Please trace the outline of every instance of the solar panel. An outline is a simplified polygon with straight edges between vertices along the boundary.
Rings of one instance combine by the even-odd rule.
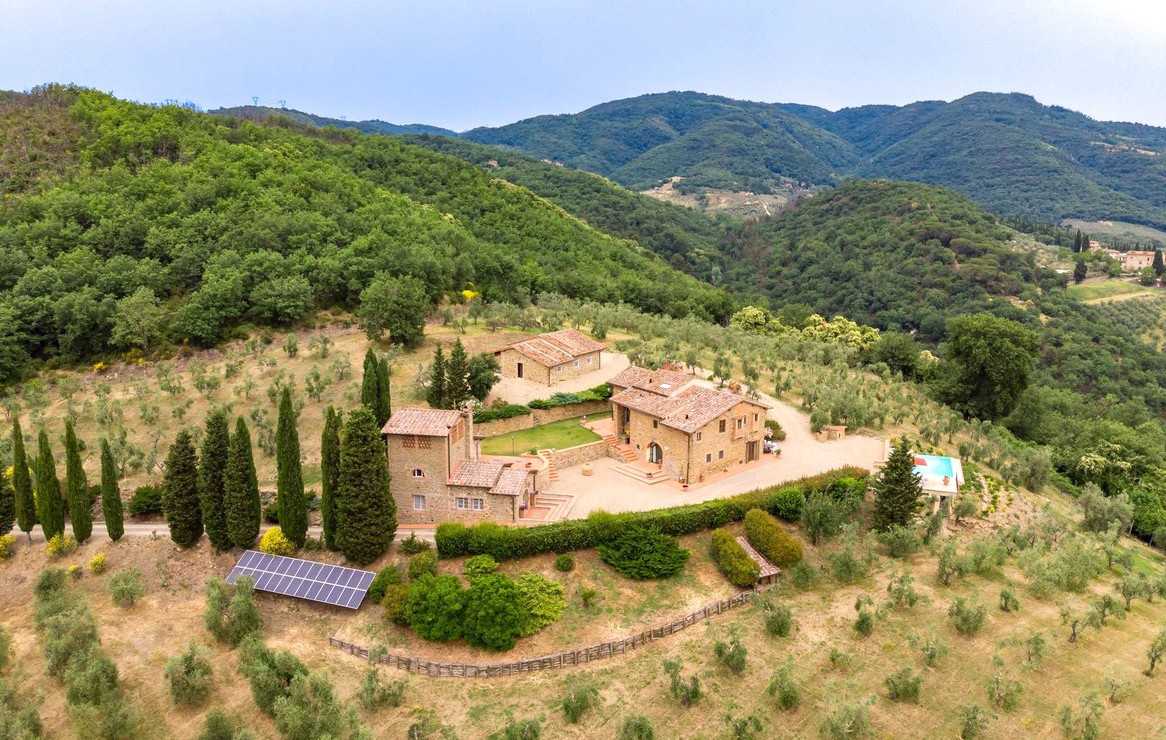
[[[241,577],[246,576],[252,579],[257,590],[353,609],[360,607],[375,576],[372,572],[300,559],[273,555],[247,549],[226,577],[227,583],[234,584]]]

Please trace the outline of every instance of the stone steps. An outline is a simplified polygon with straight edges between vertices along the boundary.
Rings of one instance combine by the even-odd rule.
[[[666,470],[661,470],[649,472],[635,465],[627,463],[618,463],[614,469],[620,474],[647,485],[655,485],[673,480],[674,476]]]
[[[519,523],[531,526],[565,519],[569,514],[575,500],[575,496],[563,493],[540,492],[536,497],[535,505],[530,508],[525,516],[519,519]]]

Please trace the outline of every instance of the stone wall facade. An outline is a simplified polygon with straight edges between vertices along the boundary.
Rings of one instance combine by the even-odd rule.
[[[532,428],[539,425],[581,416],[602,414],[610,410],[610,403],[606,401],[587,401],[545,409],[532,409],[530,413],[505,419],[475,424],[475,434],[482,437],[491,437]]]
[[[450,470],[450,450],[447,438],[437,437],[407,437],[388,435],[388,457],[390,476],[390,489],[396,504],[398,521],[402,523],[418,524],[444,521],[448,507],[448,482]],[[421,496],[423,501],[415,502],[414,496]],[[420,509],[414,503],[421,503]]]
[[[521,379],[538,384],[551,385],[601,368],[601,352],[597,351],[581,355],[568,362],[554,366],[544,365],[512,348],[506,348],[497,353],[501,376],[507,378],[519,378],[519,364],[522,366]]]
[[[610,448],[605,441],[597,441],[555,451],[548,456],[556,469],[561,469],[593,461],[608,456]]]

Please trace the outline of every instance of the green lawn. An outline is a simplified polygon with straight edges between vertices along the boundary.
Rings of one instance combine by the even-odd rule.
[[[516,455],[536,449],[564,449],[600,439],[598,435],[581,425],[579,418],[571,418],[515,432],[488,438],[482,440],[481,448],[482,454],[509,455]],[[600,418],[609,414],[592,415],[588,418]]]
[[[1092,300],[1111,297],[1124,294],[1147,291],[1147,288],[1136,283],[1117,279],[1108,279],[1108,280],[1071,285],[1067,289],[1068,294],[1082,301]]]

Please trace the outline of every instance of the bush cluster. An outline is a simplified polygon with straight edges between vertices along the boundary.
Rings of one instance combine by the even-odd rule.
[[[144,587],[141,573],[136,569],[133,568],[119,571],[112,576],[109,582],[109,589],[114,602],[119,606],[126,608],[132,607],[144,593]]]
[[[710,555],[719,569],[732,584],[739,587],[747,587],[755,584],[759,576],[760,570],[759,566],[746,552],[728,530],[721,528],[713,532],[710,544]]]
[[[787,568],[802,560],[803,555],[801,543],[794,537],[784,530],[776,518],[767,512],[760,509],[750,509],[743,518],[746,535],[751,545],[762,555],[779,567]]]
[[[262,618],[254,602],[253,583],[250,578],[241,577],[233,587],[218,578],[212,579],[207,586],[207,603],[204,615],[204,625],[219,641],[234,647],[239,645],[248,635],[259,632],[262,628]]]
[[[403,582],[403,577],[400,568],[395,564],[391,564],[380,569],[375,576],[368,589],[366,597],[369,602],[376,603],[381,603],[384,599],[389,587]]]
[[[468,526],[453,521],[439,525],[436,532],[437,550],[442,559],[486,553],[501,561],[550,552],[564,552],[595,547],[614,537],[627,526],[652,525],[663,534],[677,536],[715,528],[743,519],[750,509],[760,508],[783,520],[793,522],[799,519],[806,496],[844,479],[865,479],[866,472],[855,468],[843,468],[785,484],[727,498],[693,504],[647,511],[598,516],[533,527],[504,527],[491,523]]]
[[[689,556],[689,552],[679,546],[676,539],[648,526],[636,525],[627,528],[615,538],[598,546],[598,552],[601,559],[626,577],[638,580],[647,580],[671,577],[682,569]]]
[[[10,534],[0,535],[0,560],[5,560],[9,559],[13,556],[15,549],[15,545],[16,539],[14,535]]]
[[[167,661],[165,668],[165,674],[173,701],[177,705],[194,707],[202,704],[209,695],[212,687],[213,671],[205,649],[199,644],[192,642],[184,653],[174,656]]]
[[[162,486],[144,485],[135,489],[129,504],[129,513],[133,516],[140,516],[157,515],[163,513],[163,498],[164,492]]]
[[[542,410],[594,401],[605,401],[611,398],[612,388],[607,382],[585,390],[576,392],[556,392],[550,398],[533,400],[528,403],[529,408]]]
[[[261,537],[259,543],[259,550],[267,554],[279,556],[291,556],[295,554],[296,549],[294,544],[283,534],[282,529],[278,526],[273,526],[266,530]]]

